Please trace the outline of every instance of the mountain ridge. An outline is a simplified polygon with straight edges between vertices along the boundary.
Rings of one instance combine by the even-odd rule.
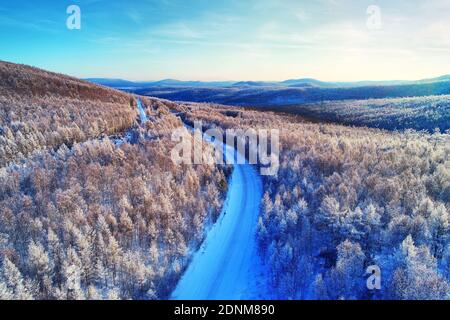
[[[98,84],[116,88],[133,88],[156,87],[245,87],[311,87],[334,88],[348,88],[355,87],[378,86],[405,85],[420,84],[450,81],[450,74],[439,76],[438,77],[415,80],[382,80],[378,81],[374,80],[350,81],[323,81],[312,78],[305,78],[291,79],[280,81],[205,81],[190,80],[186,81],[171,78],[153,81],[133,81],[117,78],[85,78],[84,80]]]

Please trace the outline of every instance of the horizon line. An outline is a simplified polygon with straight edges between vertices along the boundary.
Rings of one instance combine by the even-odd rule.
[[[253,80],[249,79],[243,80],[208,80],[188,79],[186,80],[178,78],[174,78],[170,77],[153,80],[135,80],[130,78],[118,77],[99,77],[95,76],[83,77],[73,76],[80,79],[85,80],[97,79],[106,80],[118,80],[131,82],[136,83],[150,83],[166,81],[193,82],[215,83],[226,82],[235,83],[244,82],[267,83],[279,83],[288,81],[299,80],[312,80],[327,83],[352,83],[375,82],[412,82],[437,79],[445,77],[450,77],[450,72],[434,76],[429,76],[424,78],[404,79],[398,78],[392,79],[372,80],[368,79],[360,80],[324,80],[319,78],[309,77],[308,76],[295,78],[290,78],[282,80]]]

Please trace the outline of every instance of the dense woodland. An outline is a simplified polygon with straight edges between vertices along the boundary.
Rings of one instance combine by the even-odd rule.
[[[16,68],[21,71],[17,84],[20,95],[11,98],[12,85],[0,82],[2,126],[0,150],[5,150],[5,145],[18,147],[19,152],[0,156],[3,166],[0,170],[0,299],[166,299],[178,281],[192,254],[202,242],[208,227],[219,215],[227,185],[228,168],[204,165],[188,166],[175,166],[169,157],[173,144],[170,132],[183,124],[168,111],[171,104],[153,99],[142,98],[149,119],[147,123],[138,125],[135,98],[116,91],[100,87],[90,88],[91,84],[72,83],[72,79],[31,69],[37,76],[28,74],[28,67],[0,64],[10,69],[2,72],[2,78],[17,79]],[[67,85],[67,90],[54,89],[64,97],[32,92],[27,95],[28,81],[39,81],[42,86],[53,79],[57,85]],[[66,138],[48,140],[57,133],[69,132]],[[74,96],[73,101],[65,96],[78,89],[80,96]],[[34,135],[43,136],[36,145],[32,143]],[[77,134],[71,137],[69,128],[73,127]],[[20,136],[24,143],[13,142]],[[53,93],[53,88],[49,87],[47,94]]]
[[[261,259],[267,270],[266,278],[271,298],[292,299],[448,299],[450,290],[450,135],[443,132],[428,133],[411,131],[399,132],[308,122],[299,116],[247,110],[208,104],[179,104],[157,99],[142,98],[149,121],[140,124],[134,96],[29,67],[0,62],[0,299],[163,299],[169,297],[193,253],[200,245],[210,224],[216,220],[221,210],[231,168],[211,165],[175,166],[170,158],[172,130],[183,124],[171,111],[177,111],[186,122],[201,119],[207,127],[281,129],[280,169],[278,175],[264,178],[265,193],[261,203],[261,212],[256,232]],[[366,267],[377,264],[381,269],[382,290],[368,290],[366,286]],[[444,119],[448,108],[437,98],[430,98],[431,115],[443,111],[436,119]],[[405,120],[403,112],[393,113],[399,123]]]
[[[72,152],[63,146],[56,153],[44,152],[20,168],[4,169],[0,172],[0,249],[3,266],[0,278],[0,298],[70,299],[119,298],[125,299],[164,298],[171,292],[190,256],[191,251],[197,248],[204,235],[206,221],[214,221],[220,211],[225,184],[224,173],[214,167],[203,166],[189,167],[174,167],[168,155],[170,144],[163,140],[145,141],[135,145],[123,144],[119,149],[109,140],[74,145]]]
[[[374,129],[353,128],[329,124],[313,124],[293,116],[247,111],[233,113],[229,108],[218,106],[185,106],[191,118],[201,119],[211,125],[248,127],[281,128],[281,167],[277,176],[265,178],[265,192],[258,228],[258,238],[261,256],[268,269],[268,284],[274,292],[273,298],[290,299],[448,299],[450,291],[450,216],[450,138],[449,134],[414,132],[396,133]],[[366,286],[366,267],[378,264],[382,273],[382,291],[369,291]]]
[[[69,146],[77,142],[82,142],[88,139],[121,132],[131,127],[137,117],[137,112],[134,101],[130,95],[108,88],[94,85],[84,81],[30,67],[8,63],[0,61],[0,167],[4,166],[12,161],[22,159],[36,150],[48,148],[57,148],[63,143]]]
[[[441,96],[434,96],[388,99],[347,100],[343,101],[325,101],[318,103],[293,106],[283,106],[270,108],[273,110],[301,115],[320,121],[329,121],[344,124],[358,126],[365,126],[390,130],[402,130],[413,129],[417,131],[425,131],[432,133],[438,128],[442,133],[450,129],[450,95],[443,95]]]

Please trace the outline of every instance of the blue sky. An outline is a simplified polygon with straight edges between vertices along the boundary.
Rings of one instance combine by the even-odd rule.
[[[39,67],[80,77],[110,77],[137,80],[153,80],[167,78],[187,80],[282,80],[291,78],[312,77],[324,80],[372,80],[417,79],[450,73],[450,0],[398,0],[394,1],[374,0],[318,0],[314,1],[290,0],[137,0],[133,1],[117,0],[42,0],[38,1],[20,0],[12,1],[0,0],[0,59]],[[66,8],[74,3],[81,8],[81,30],[67,30],[66,25]],[[367,28],[367,7],[377,5],[381,11],[381,30]]]

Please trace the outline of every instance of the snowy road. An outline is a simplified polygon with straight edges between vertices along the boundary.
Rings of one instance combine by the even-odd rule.
[[[255,235],[262,193],[262,179],[251,165],[244,165],[235,165],[222,214],[217,222],[208,233],[207,237],[202,246],[194,256],[188,268],[172,294],[172,299],[177,300],[234,300],[255,298],[255,294],[258,290],[259,259],[257,255]],[[226,146],[227,158],[231,157],[234,152],[233,148]]]
[[[148,117],[140,99],[138,97],[137,101],[137,105],[139,113],[141,124],[143,124],[147,122],[148,121]]]

